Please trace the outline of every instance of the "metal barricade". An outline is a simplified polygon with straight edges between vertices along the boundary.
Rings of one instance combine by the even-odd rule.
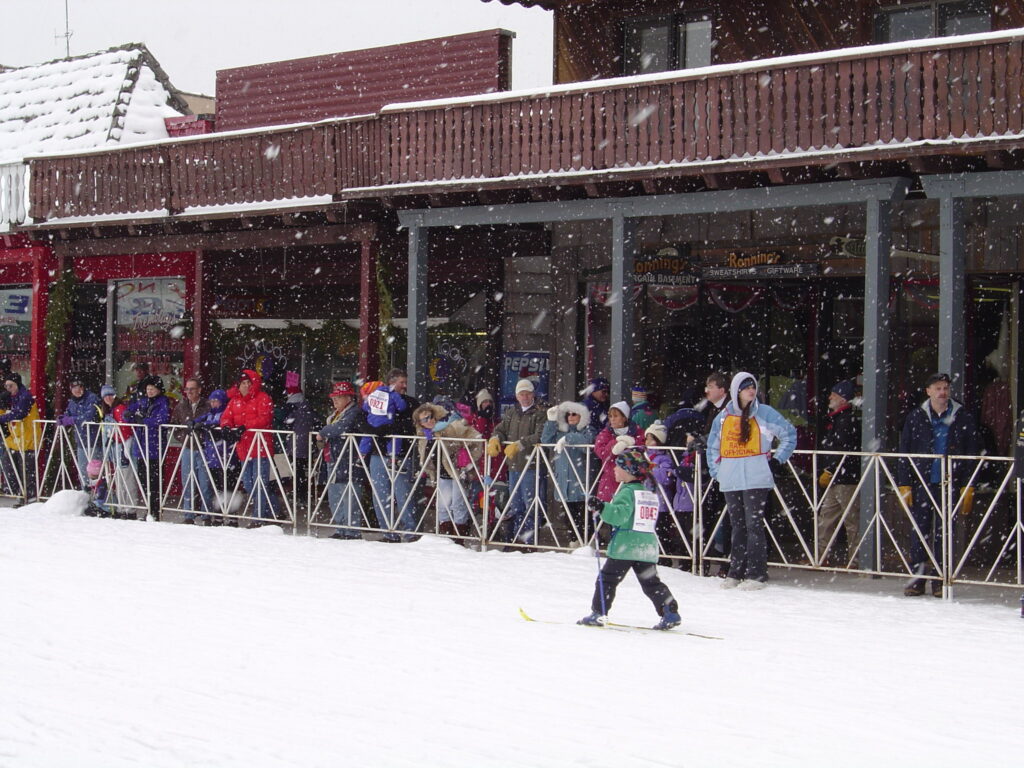
[[[151,460],[142,446],[148,446],[149,428],[143,424],[107,422],[96,424],[99,440],[99,456],[98,465],[93,472],[88,466],[85,473],[94,502],[105,514],[117,517],[145,519],[150,509],[150,474]]]
[[[229,473],[225,493],[221,503],[221,514],[240,522],[245,520],[250,528],[263,524],[286,523],[296,530],[299,522],[296,500],[296,462],[294,433],[290,431],[262,429],[246,429],[241,434],[242,438],[250,434],[241,460],[237,477],[232,481]]]
[[[187,521],[194,521],[198,515],[203,521],[223,523],[231,507],[227,494],[229,486],[229,468],[232,464],[233,444],[223,439],[223,431],[219,427],[168,425],[160,425],[160,465],[163,469],[161,476],[160,501],[161,511],[181,513]]]
[[[337,455],[330,454],[328,448],[316,441],[316,434],[310,433],[310,457],[307,503],[307,514],[309,533],[319,535],[332,528],[336,538],[355,539],[370,531],[378,530],[369,489],[369,458],[360,453],[359,447],[361,436],[348,434],[341,439],[342,445]]]
[[[1004,587],[1024,587],[1024,559],[1021,554],[1024,541],[1024,525],[1022,519],[1021,481],[1016,476],[1013,459],[1002,457],[978,457],[950,456],[948,476],[974,488],[972,509],[968,510],[964,494],[956,482],[949,483],[946,504],[950,511],[947,542],[948,583]]]
[[[0,436],[0,497],[14,498],[23,503],[35,499],[37,491],[38,450],[25,450],[15,446],[18,441],[14,435],[21,434],[22,421],[18,420],[3,424]]]

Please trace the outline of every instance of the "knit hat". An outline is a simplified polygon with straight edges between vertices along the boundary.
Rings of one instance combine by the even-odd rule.
[[[518,395],[519,393],[524,391],[533,393],[535,389],[532,381],[527,378],[522,378],[517,383],[515,389],[515,394]]]
[[[101,398],[104,398],[108,396],[116,396],[117,393],[114,387],[110,385],[104,385],[101,387],[100,394]]]
[[[161,378],[154,375],[150,375],[141,380],[140,384],[144,387],[153,386],[157,388],[161,394],[165,392],[164,384]]]
[[[488,401],[494,402],[494,399],[490,392],[486,389],[481,389],[476,395],[475,399],[477,408],[480,408],[483,402]]]
[[[627,419],[629,418],[631,411],[630,406],[624,401],[620,401],[613,404],[609,407],[609,410],[614,409],[618,410]]]
[[[652,466],[642,449],[636,448],[631,448],[618,455],[615,460],[615,465],[634,477],[642,480],[648,476],[651,472]]]
[[[645,435],[655,437],[660,445],[664,445],[667,441],[667,435],[668,431],[666,425],[661,420],[657,420],[645,429]]]
[[[383,381],[366,381],[360,389],[360,393],[363,398],[368,397],[370,394],[383,385]]]
[[[756,380],[752,377],[748,377],[743,380],[737,388],[737,392],[741,391],[748,388],[752,387],[756,388],[757,384]]]
[[[329,395],[330,398],[341,396],[345,396],[356,397],[356,391],[352,383],[345,381],[337,382]]]
[[[221,389],[216,389],[210,393],[207,401],[216,400],[220,403],[222,407],[226,405],[229,399],[225,390]]]
[[[831,392],[835,393],[847,401],[849,401],[853,398],[854,390],[854,384],[846,379],[837,383],[831,388]]]
[[[637,382],[632,385],[631,389],[631,393],[646,394],[650,393],[650,388],[646,384],[641,382]]]
[[[21,376],[16,372],[15,373],[9,370],[5,372],[3,381],[6,383],[6,381],[11,381],[19,387],[23,384]]]

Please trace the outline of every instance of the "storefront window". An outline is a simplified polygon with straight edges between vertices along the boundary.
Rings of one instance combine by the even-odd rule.
[[[0,290],[0,357],[9,358],[12,371],[19,373],[25,385],[30,387],[30,333],[32,321],[32,287],[8,287]]]
[[[181,278],[140,278],[113,282],[113,366],[114,384],[119,392],[124,392],[136,380],[131,366],[137,362],[149,362],[151,374],[162,377],[167,393],[180,396],[182,382],[186,336],[190,336],[186,323],[185,279]]]

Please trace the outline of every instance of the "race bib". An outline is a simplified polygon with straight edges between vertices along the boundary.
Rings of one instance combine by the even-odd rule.
[[[658,517],[659,505],[658,494],[648,491],[636,491],[634,495],[634,516],[633,531],[648,533],[654,533]]]
[[[371,414],[378,416],[388,416],[389,397],[388,392],[381,390],[376,390],[368,396],[367,401]]]

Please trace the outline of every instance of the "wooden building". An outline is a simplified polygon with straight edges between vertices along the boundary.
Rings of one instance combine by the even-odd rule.
[[[136,147],[30,160],[29,219],[18,230],[49,243],[63,258],[90,259],[105,253],[191,253],[195,269],[192,335],[205,368],[218,355],[202,349],[212,317],[228,303],[251,301],[251,311],[232,313],[258,319],[260,298],[288,299],[261,287],[270,279],[312,296],[325,269],[336,279],[323,300],[359,308],[360,373],[374,373],[380,317],[408,317],[407,358],[419,393],[450,387],[436,371],[450,364],[465,372],[505,351],[540,351],[551,358],[551,397],[574,397],[590,376],[608,375],[617,396],[636,378],[648,378],[667,404],[716,368],[754,370],[811,441],[821,394],[840,378],[856,378],[862,388],[865,448],[891,448],[898,417],[919,395],[922,378],[936,369],[952,372],[956,390],[985,422],[1000,453],[1020,400],[1020,206],[1024,197],[1024,2],[807,3],[520,0],[555,12],[555,86],[532,91],[453,94],[384,106],[371,114],[282,127],[209,134]],[[378,312],[377,261],[383,255],[392,308]],[[494,384],[497,371],[460,379],[461,385]],[[427,326],[446,320],[446,343]],[[451,324],[461,311],[474,319]]]

